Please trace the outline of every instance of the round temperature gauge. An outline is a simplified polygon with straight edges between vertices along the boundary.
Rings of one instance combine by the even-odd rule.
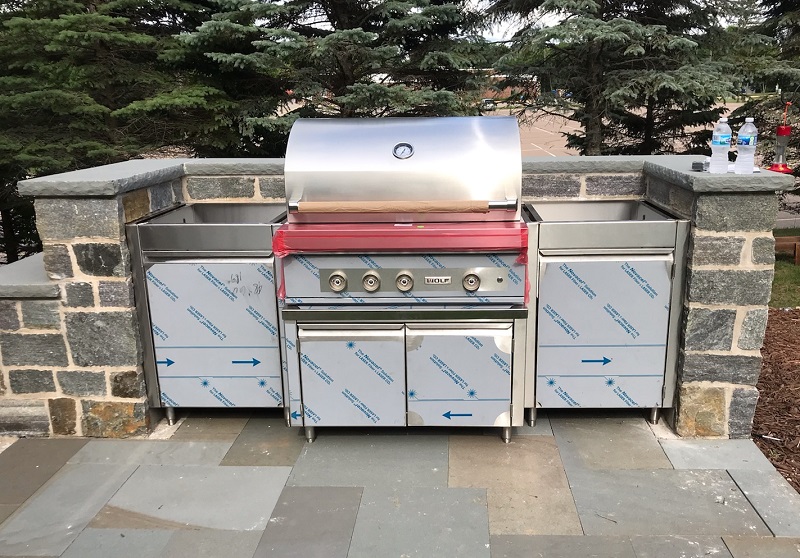
[[[412,145],[408,143],[403,142],[395,145],[393,149],[393,154],[396,158],[401,159],[407,159],[411,157],[414,153],[414,149]]]

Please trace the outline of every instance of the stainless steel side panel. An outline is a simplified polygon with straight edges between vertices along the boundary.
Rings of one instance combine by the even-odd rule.
[[[304,426],[302,403],[302,387],[300,377],[298,334],[297,322],[287,319],[283,324],[284,338],[283,352],[285,360],[283,364],[285,391],[288,395],[288,422],[290,426]]]
[[[527,269],[529,284],[528,302],[527,307],[526,334],[523,339],[519,339],[519,334],[515,332],[515,341],[524,347],[524,408],[535,408],[536,344],[536,324],[538,291],[539,287],[538,280],[538,224],[531,222],[527,222],[528,230],[528,260]]]
[[[672,296],[671,284],[673,263],[672,255],[640,256],[544,257],[540,259],[540,280],[537,349],[537,407],[658,407],[662,405],[668,326]]]
[[[299,330],[300,363],[305,426],[405,426],[405,392],[404,333],[402,325],[389,325],[379,329],[369,326],[363,329],[354,323],[349,329],[316,329],[312,326],[301,326]]]
[[[141,254],[139,238],[139,229],[137,225],[126,225],[126,234],[131,255],[132,278],[139,331],[143,354],[143,365],[148,403],[151,407],[158,408],[162,406],[154,353],[152,331],[148,306],[145,274]]]
[[[677,382],[677,369],[681,338],[682,321],[687,256],[690,225],[688,221],[682,220],[677,222],[673,275],[672,279],[673,287],[671,300],[667,346],[667,351],[663,407],[673,407],[674,399]]]
[[[277,407],[283,405],[277,307],[272,257],[259,260],[203,260],[154,263],[145,268],[155,359],[162,406],[217,407]]]
[[[406,327],[409,426],[433,425],[446,426],[511,426],[511,395],[513,322],[475,327],[463,324],[410,325]]]
[[[502,220],[518,219],[521,194],[521,153],[518,124],[514,117],[441,117],[434,118],[326,119],[300,119],[294,124],[289,137],[285,162],[285,183],[288,202],[385,201],[496,201],[517,200],[516,212],[501,211]],[[436,220],[462,220],[454,214],[436,213]],[[406,157],[396,151],[399,144],[410,146],[411,155]],[[486,214],[471,214],[474,219],[497,219]],[[390,213],[384,216],[394,222],[398,214]],[[298,214],[289,214],[289,220],[294,221]],[[327,221],[337,216],[325,215]],[[372,221],[382,216],[371,215]]]
[[[626,221],[622,222],[576,222],[552,223],[544,222],[539,224],[539,250],[556,249],[599,248],[604,249],[627,248],[656,248],[661,247],[670,248],[674,247],[677,223],[673,221]]]

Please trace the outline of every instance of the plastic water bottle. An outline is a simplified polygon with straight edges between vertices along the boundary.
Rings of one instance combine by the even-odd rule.
[[[727,173],[728,169],[728,155],[730,150],[732,133],[727,118],[721,118],[714,128],[711,147],[712,153],[708,170],[711,173],[720,174]]]
[[[736,174],[752,174],[754,167],[754,156],[756,148],[757,138],[758,131],[753,123],[754,118],[746,118],[745,123],[739,130],[737,134],[737,157],[734,169]]]

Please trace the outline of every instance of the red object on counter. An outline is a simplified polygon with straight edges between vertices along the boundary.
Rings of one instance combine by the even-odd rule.
[[[298,253],[382,253],[386,252],[409,253],[463,252],[520,252],[519,263],[525,263],[527,258],[528,230],[524,222],[511,222],[425,223],[397,223],[283,224],[273,237],[273,252],[279,258]]]

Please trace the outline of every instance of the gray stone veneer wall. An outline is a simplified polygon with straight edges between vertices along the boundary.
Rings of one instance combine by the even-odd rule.
[[[2,276],[18,269],[18,264],[0,270],[0,433],[72,435],[122,437],[144,433],[149,427],[140,345],[131,286],[130,260],[123,225],[179,203],[234,202],[248,203],[283,200],[283,160],[203,160],[139,160],[26,181],[19,186],[23,194],[36,196],[37,225],[44,244],[43,266],[47,276],[29,293],[24,284],[5,289]],[[771,230],[778,209],[774,191],[792,186],[792,178],[765,172],[751,177],[715,176],[690,172],[692,157],[566,157],[523,160],[523,199],[648,199],[693,221],[685,315],[686,328],[681,355],[676,427],[682,436],[749,436],[757,392],[754,387],[760,368],[760,358],[774,258]]]

